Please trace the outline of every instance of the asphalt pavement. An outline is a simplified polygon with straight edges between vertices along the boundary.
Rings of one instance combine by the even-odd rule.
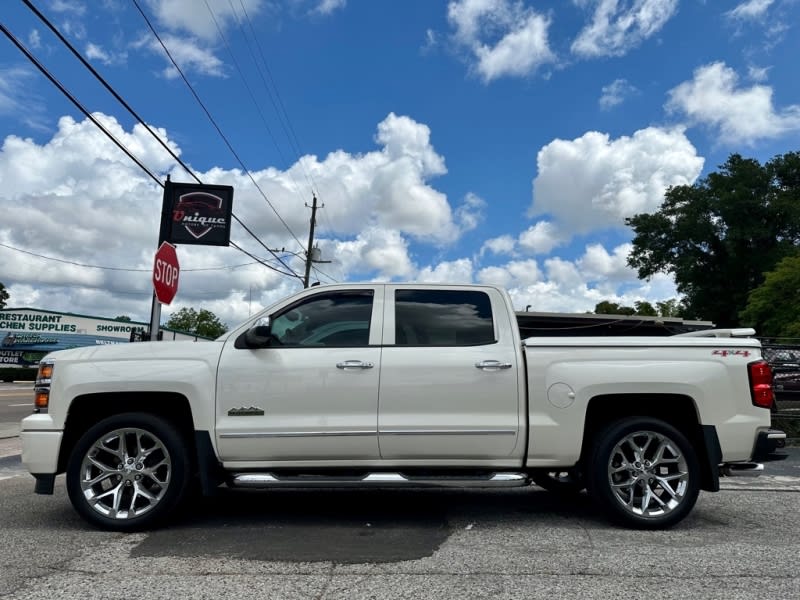
[[[585,495],[566,501],[537,488],[506,490],[281,490],[269,493],[230,492],[214,499],[195,499],[166,529],[134,534],[103,533],[86,525],[69,506],[61,477],[54,496],[34,496],[30,476],[15,476],[0,483],[0,597],[13,599],[174,598],[384,599],[553,598],[763,599],[800,597],[798,518],[800,491],[761,491],[741,489],[702,494],[692,515],[670,531],[631,531],[608,524]]]
[[[19,422],[33,411],[33,386],[31,382],[22,383],[0,383],[0,440],[18,435],[19,431]]]
[[[193,498],[164,529],[134,534],[107,533],[91,528],[76,515],[66,496],[63,477],[58,477],[54,496],[33,495],[33,479],[22,470],[18,454],[0,460],[0,597],[17,599],[174,598],[384,599],[429,598],[631,598],[788,599],[800,597],[800,519],[800,449],[791,449],[788,461],[768,464],[766,476],[759,478],[724,479],[721,493],[702,493],[694,512],[673,530],[651,532],[622,529],[608,523],[584,494],[566,501],[536,487],[505,490],[279,490],[271,492],[228,491],[215,498]]]

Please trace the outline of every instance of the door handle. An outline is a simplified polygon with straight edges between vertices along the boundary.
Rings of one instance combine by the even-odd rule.
[[[370,369],[374,367],[374,364],[371,362],[366,362],[358,360],[348,360],[341,362],[337,363],[336,366],[339,369]]]
[[[486,360],[475,363],[475,367],[479,369],[486,370],[500,370],[509,369],[512,367],[511,363],[496,361],[498,360]]]

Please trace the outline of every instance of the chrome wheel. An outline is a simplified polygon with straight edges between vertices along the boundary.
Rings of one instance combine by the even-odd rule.
[[[615,498],[622,507],[632,515],[647,518],[658,518],[670,514],[680,506],[689,492],[690,472],[687,460],[677,443],[666,435],[652,431],[635,431],[626,435],[615,444],[611,452],[607,467],[608,482]]]
[[[103,435],[93,443],[83,457],[80,467],[80,488],[89,507],[99,514],[110,519],[125,520],[141,516],[152,510],[161,502],[169,487],[173,469],[171,457],[164,443],[153,433],[144,429],[129,427],[113,430]]]

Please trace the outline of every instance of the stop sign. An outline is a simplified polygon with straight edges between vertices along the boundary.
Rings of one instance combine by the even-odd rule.
[[[155,254],[153,274],[153,281],[155,292],[157,299],[160,303],[169,305],[177,294],[179,275],[179,264],[175,246],[167,242],[163,242]]]

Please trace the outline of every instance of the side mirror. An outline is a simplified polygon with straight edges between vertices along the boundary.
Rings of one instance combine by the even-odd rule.
[[[263,348],[271,345],[274,337],[271,333],[270,325],[268,320],[263,319],[258,322],[259,324],[252,327],[239,336],[234,343],[234,347],[238,349],[244,349]]]
[[[269,326],[259,325],[248,329],[245,333],[245,337],[248,347],[253,348],[259,348],[269,346],[272,339],[271,331]]]

